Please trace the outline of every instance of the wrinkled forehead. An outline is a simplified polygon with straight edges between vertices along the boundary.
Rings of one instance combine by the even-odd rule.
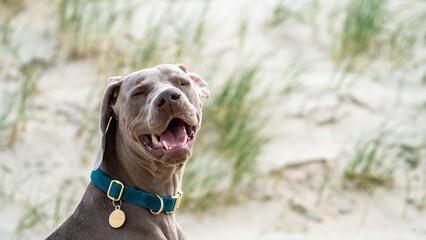
[[[159,65],[153,68],[143,69],[139,71],[132,73],[125,77],[122,87],[124,91],[130,90],[137,85],[144,84],[148,84],[152,82],[168,83],[177,80],[180,78],[189,78],[180,68],[175,65],[168,64],[166,65]]]

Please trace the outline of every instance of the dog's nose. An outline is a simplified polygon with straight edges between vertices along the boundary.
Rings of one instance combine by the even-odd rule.
[[[177,89],[170,88],[166,90],[165,90],[158,95],[156,99],[156,104],[159,108],[166,105],[166,103],[173,104],[174,102],[178,102],[182,95],[180,91]]]

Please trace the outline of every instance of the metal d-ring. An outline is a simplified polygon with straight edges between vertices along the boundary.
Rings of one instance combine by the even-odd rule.
[[[159,195],[155,195],[159,198],[161,205],[160,209],[156,212],[154,212],[151,208],[150,211],[151,213],[157,215],[161,213],[163,209],[164,203],[163,204],[163,200]]]

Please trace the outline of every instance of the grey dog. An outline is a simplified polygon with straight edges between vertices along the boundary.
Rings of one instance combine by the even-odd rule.
[[[101,146],[95,163],[94,170],[100,169],[112,179],[117,180],[127,188],[141,190],[158,198],[161,205],[160,209],[151,210],[129,202],[119,197],[110,197],[111,193],[101,190],[92,180],[75,212],[54,232],[47,239],[185,239],[185,235],[176,221],[174,211],[178,204],[176,199],[173,203],[173,211],[168,212],[162,211],[164,202],[172,196],[180,196],[181,183],[185,163],[191,155],[195,136],[201,125],[202,113],[201,97],[210,97],[206,82],[196,74],[188,72],[184,65],[163,64],[152,68],[140,70],[125,77],[111,77],[102,100],[100,118]],[[118,218],[121,222],[119,227],[113,227],[109,221],[111,213],[115,208],[125,213],[125,220]],[[114,184],[110,183],[109,188]],[[121,186],[117,185],[121,191]]]

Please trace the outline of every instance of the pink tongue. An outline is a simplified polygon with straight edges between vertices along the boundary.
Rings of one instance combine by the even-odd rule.
[[[183,145],[185,140],[186,140],[186,132],[181,128],[183,127],[178,125],[170,129],[165,130],[160,136],[160,141],[162,144],[164,140],[166,142],[168,146],[178,146]]]

